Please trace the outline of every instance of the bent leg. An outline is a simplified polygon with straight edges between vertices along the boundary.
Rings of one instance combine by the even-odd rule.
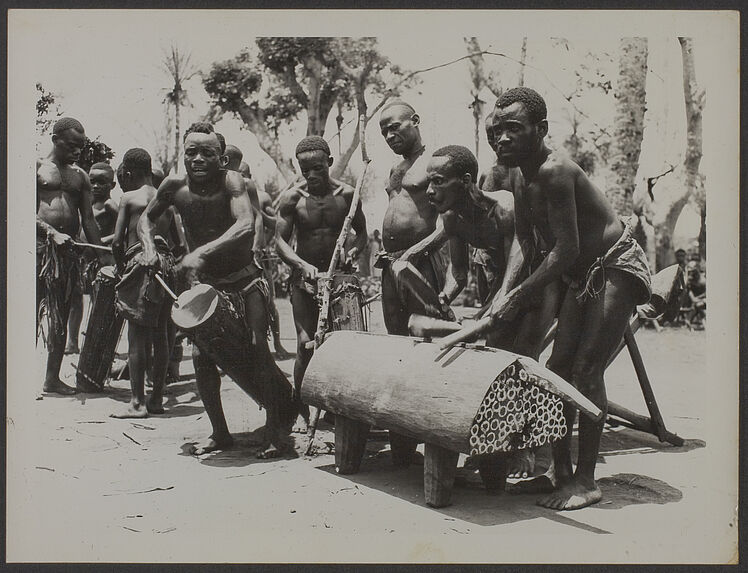
[[[131,395],[131,400],[127,408],[123,411],[110,414],[113,418],[145,418],[147,414],[144,402],[144,378],[146,366],[146,355],[148,351],[149,328],[137,324],[133,321],[128,321],[128,363],[130,375]]]
[[[598,297],[587,300],[584,304],[584,318],[579,335],[580,339],[571,369],[570,382],[602,410],[603,415],[599,421],[594,421],[581,414],[579,422],[579,453],[577,467],[572,479],[563,485],[555,492],[539,500],[538,504],[554,509],[577,509],[598,502],[602,496],[594,478],[595,469],[607,408],[607,402],[603,376],[607,362],[619,343],[636,305],[637,286],[630,275],[614,269],[606,269],[606,283],[603,291]]]

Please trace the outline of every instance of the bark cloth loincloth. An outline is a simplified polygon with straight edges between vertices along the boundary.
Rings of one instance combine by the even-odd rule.
[[[62,315],[62,309],[69,306],[72,296],[77,292],[83,292],[84,276],[83,278],[84,265],[80,254],[73,245],[57,245],[50,236],[44,237],[37,236],[36,244],[37,264],[37,298],[39,302],[37,310],[37,339],[41,331],[42,318],[46,315],[49,333],[55,332],[61,334],[67,326]]]
[[[425,251],[411,261],[418,270],[424,262],[430,266],[438,284],[430,285],[438,294],[444,287],[445,276],[449,263],[448,257],[442,249],[436,249],[432,251]],[[403,250],[392,252],[381,250],[376,255],[374,266],[381,269],[383,274],[388,274],[393,282],[396,284],[395,278],[391,270],[391,264],[400,258],[407,250]]]
[[[636,301],[637,305],[647,303],[651,296],[651,277],[645,253],[633,236],[631,227],[624,221],[624,229],[622,235],[613,246],[593,263],[587,271],[584,279],[579,279],[566,275],[562,277],[581,304],[590,298],[595,298],[604,291],[606,280],[605,269],[615,269],[629,274],[635,278],[638,284],[639,293]]]
[[[171,304],[171,300],[160,283],[155,278],[156,269],[144,266],[136,258],[142,251],[142,244],[138,242],[128,248],[125,254],[126,260],[125,272],[116,286],[116,292],[115,305],[119,313],[127,320],[144,327],[157,327],[164,304]],[[173,291],[176,280],[174,258],[170,251],[167,242],[160,237],[156,237],[155,243],[159,259],[158,272]]]

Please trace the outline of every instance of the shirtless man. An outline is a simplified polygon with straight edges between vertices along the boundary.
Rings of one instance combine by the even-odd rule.
[[[185,174],[170,175],[163,182],[141,218],[138,226],[143,247],[142,261],[151,266],[158,265],[158,255],[154,241],[158,219],[172,204],[181,215],[190,249],[176,268],[192,282],[197,278],[223,292],[245,310],[244,322],[251,331],[254,377],[250,380],[235,380],[245,391],[255,396],[261,395],[267,412],[266,433],[270,446],[259,456],[269,457],[292,449],[288,434],[297,412],[292,399],[292,388],[273,360],[267,344],[268,319],[267,312],[267,287],[260,267],[256,265],[252,248],[255,220],[249,194],[243,179],[238,173],[222,169],[220,143],[209,123],[196,123],[184,133],[184,151]],[[202,443],[195,447],[193,453],[200,454],[230,447],[234,441],[228,429],[221,402],[220,389],[221,381],[216,364],[194,344],[193,357],[198,389],[212,426],[212,434]]]
[[[522,87],[505,91],[497,101],[493,122],[500,163],[521,169],[524,181],[512,189],[515,201],[515,232],[525,254],[534,247],[534,231],[550,246],[550,251],[531,275],[506,293],[495,298],[491,311],[494,320],[511,320],[551,283],[560,278],[569,285],[559,313],[558,329],[548,367],[570,382],[605,412],[607,404],[603,376],[607,361],[619,343],[636,305],[647,301],[650,295],[650,278],[645,255],[632,236],[630,228],[622,223],[603,193],[593,185],[578,165],[547,147],[544,141],[548,128],[546,105],[541,96],[531,89]],[[553,466],[546,475],[526,481],[520,491],[551,490],[537,502],[551,509],[577,509],[600,501],[602,494],[593,478],[605,416],[596,422],[582,415],[579,421],[579,451],[577,467],[573,473],[570,448],[575,409],[565,404],[564,411],[567,423],[567,435],[553,444]]]
[[[49,157],[37,162],[37,214],[36,219],[37,241],[37,316],[43,302],[48,319],[48,358],[43,388],[46,393],[75,394],[75,389],[64,384],[58,377],[66,344],[68,322],[72,293],[81,288],[81,259],[73,244],[81,225],[89,243],[100,245],[101,240],[91,206],[91,186],[87,173],[74,164],[78,160],[85,141],[85,133],[80,121],[65,116],[54,124],[52,138],[53,148]],[[109,262],[109,257],[98,253],[100,260],[104,263]]]
[[[435,291],[439,292],[443,286],[447,262],[438,247],[429,252],[408,253],[408,249],[427,237],[436,229],[438,214],[436,210],[429,202],[426,193],[428,182],[426,175],[426,165],[428,160],[419,130],[420,117],[411,106],[402,100],[393,100],[383,108],[380,118],[380,130],[389,147],[397,154],[402,156],[403,160],[394,165],[390,172],[387,190],[389,201],[382,227],[383,252],[376,263],[382,270],[382,301],[385,325],[389,334],[407,335],[409,314],[424,311],[416,300],[401,298],[389,264],[401,256],[414,264]]]
[[[111,243],[117,216],[117,204],[111,199],[110,194],[114,186],[114,171],[108,163],[98,162],[89,169],[89,178],[93,194],[92,211],[101,236],[102,244],[107,245]],[[76,291],[72,297],[68,326],[68,340],[64,354],[76,354],[80,352],[78,342],[80,328],[83,312],[83,294],[91,294],[91,288],[98,269],[98,258],[91,248],[82,254],[86,261],[84,287],[82,291]]]
[[[227,144],[224,152],[227,159],[226,169],[239,172],[244,178],[246,186],[255,188],[259,204],[259,213],[262,217],[262,232],[256,232],[253,248],[258,261],[262,267],[269,287],[269,297],[268,301],[270,313],[270,322],[275,352],[275,357],[279,360],[285,360],[292,357],[282,345],[280,334],[280,320],[275,300],[275,285],[272,272],[272,258],[274,254],[270,246],[276,227],[276,217],[272,199],[269,194],[254,185],[251,179],[249,167],[243,160],[243,154],[240,149],[232,144]]]
[[[129,373],[132,395],[130,403],[122,412],[110,414],[116,418],[143,418],[150,414],[163,414],[163,392],[171,345],[168,326],[170,320],[169,313],[172,301],[146,269],[142,269],[136,257],[143,250],[138,233],[138,222],[144,210],[157,193],[152,180],[150,155],[144,149],[134,148],[125,153],[118,175],[120,187],[124,192],[120,202],[112,246],[114,256],[119,272],[127,278],[120,283],[117,295],[117,306],[120,312],[128,321],[128,345]],[[174,262],[166,237],[176,238],[175,223],[171,207],[156,222],[156,242],[159,253],[159,271],[167,282],[174,288],[173,271]],[[148,364],[152,362],[151,380],[153,384],[151,395],[145,402],[145,375]],[[141,296],[143,283],[147,284],[148,297]]]
[[[319,136],[310,136],[303,139],[296,147],[296,156],[305,182],[282,193],[279,206],[276,230],[276,246],[279,256],[292,269],[289,281],[289,288],[297,337],[297,352],[294,367],[294,381],[296,395],[303,421],[299,431],[304,432],[309,421],[309,408],[299,401],[302,379],[313,352],[305,345],[314,340],[319,314],[316,288],[318,274],[327,272],[345,218],[349,211],[354,192],[351,187],[330,179],[329,168],[333,162],[327,142]],[[357,255],[366,246],[367,236],[365,219],[359,202],[351,227],[356,233],[355,245],[346,253],[347,260],[355,260]],[[289,244],[295,229],[297,242],[295,253]]]

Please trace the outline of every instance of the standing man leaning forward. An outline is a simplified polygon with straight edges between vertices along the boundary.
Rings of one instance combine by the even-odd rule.
[[[326,272],[333,255],[337,240],[350,207],[354,192],[350,186],[333,180],[329,177],[329,169],[333,162],[327,142],[320,136],[308,136],[297,145],[296,156],[305,182],[281,193],[276,230],[276,246],[279,255],[292,269],[289,281],[289,288],[295,326],[297,333],[297,352],[294,367],[295,392],[298,402],[304,374],[313,352],[306,347],[307,343],[314,340],[319,314],[317,295],[317,277],[320,272]],[[359,203],[352,222],[352,227],[356,234],[355,244],[346,255],[348,260],[354,260],[366,245],[367,235],[365,219]],[[303,424],[299,430],[304,432],[309,420],[309,408],[299,403]],[[296,252],[288,243],[296,230]]]
[[[546,286],[560,277],[568,286],[559,314],[557,334],[548,367],[573,384],[605,413],[607,404],[603,375],[608,360],[621,338],[636,305],[646,302],[650,295],[650,277],[645,255],[632,236],[630,228],[620,220],[603,193],[594,186],[576,163],[545,146],[544,138],[548,131],[546,104],[538,93],[528,88],[516,88],[504,92],[497,102],[493,123],[499,161],[505,165],[521,169],[524,181],[512,189],[515,200],[515,231],[524,253],[533,247],[533,230],[550,246],[550,252],[530,276],[504,295],[495,299],[491,312],[495,320],[512,320]],[[602,494],[593,478],[605,417],[596,422],[582,415],[579,421],[579,450],[577,466],[573,472],[570,447],[576,409],[565,404],[567,435],[553,444],[553,466],[546,475],[520,483],[519,491],[551,491],[537,502],[551,509],[577,509],[600,501]]]
[[[158,218],[171,206],[175,206],[183,220],[190,249],[176,269],[187,275],[189,285],[197,279],[231,295],[241,297],[246,315],[242,317],[254,343],[253,354],[256,360],[253,370],[255,377],[253,381],[236,380],[245,391],[263,394],[267,414],[266,429],[269,446],[260,456],[270,457],[292,449],[288,435],[296,415],[290,391],[286,394],[282,389],[288,382],[273,360],[267,344],[268,321],[267,304],[267,286],[260,267],[256,265],[252,248],[255,220],[249,195],[241,174],[221,168],[221,145],[210,123],[196,123],[185,132],[184,140],[185,174],[170,175],[163,182],[138,223],[143,249],[143,261],[152,267],[158,264],[158,254],[154,240]],[[200,454],[230,447],[234,441],[228,429],[221,402],[220,389],[221,380],[215,362],[193,345],[193,357],[198,389],[212,426],[212,434],[194,448],[194,454]]]
[[[36,218],[37,284],[37,317],[42,306],[48,317],[48,357],[43,389],[46,393],[75,394],[75,389],[66,385],[60,380],[59,375],[67,338],[67,327],[72,296],[82,289],[82,260],[73,243],[81,225],[89,242],[97,245],[101,244],[100,234],[94,218],[91,203],[91,184],[85,171],[76,165],[85,141],[84,128],[78,120],[66,116],[54,123],[52,139],[53,148],[49,157],[37,162],[37,214]],[[102,264],[108,263],[111,257],[99,254]]]

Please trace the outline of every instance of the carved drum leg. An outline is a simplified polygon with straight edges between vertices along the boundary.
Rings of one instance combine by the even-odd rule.
[[[340,415],[336,415],[335,420],[335,464],[336,472],[342,474],[353,474],[358,472],[364,453],[370,426],[366,424]]]
[[[447,506],[451,504],[451,498],[456,472],[459,453],[431,444],[426,443],[424,461],[424,495],[427,505],[438,508]]]

